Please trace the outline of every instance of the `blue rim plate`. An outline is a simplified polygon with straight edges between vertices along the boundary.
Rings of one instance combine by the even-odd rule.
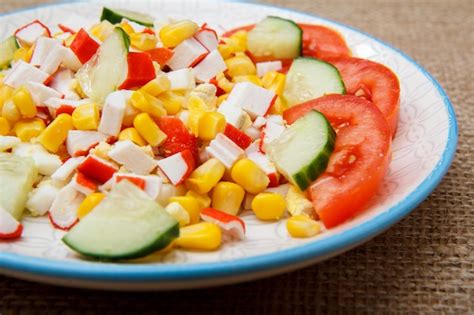
[[[415,67],[426,78],[442,97],[449,121],[446,145],[438,162],[424,180],[405,197],[389,209],[369,220],[342,232],[326,238],[322,241],[307,243],[297,247],[263,255],[220,262],[183,265],[175,264],[154,265],[136,264],[108,264],[73,261],[63,261],[22,255],[11,253],[0,253],[0,273],[25,279],[70,286],[98,288],[140,290],[153,289],[169,289],[199,287],[231,283],[259,278],[299,268],[328,258],[343,252],[368,240],[384,231],[407,215],[430,194],[439,183],[451,164],[456,150],[458,129],[453,107],[447,95],[440,85],[430,74],[411,58],[401,51],[366,33],[346,25],[301,12],[278,7],[281,12],[297,14],[329,23],[341,29],[359,33],[382,45],[391,52],[401,56]],[[1,16],[17,15],[38,8],[31,9],[5,14]],[[46,9],[61,6],[66,6],[70,3],[41,6]],[[271,6],[257,5],[263,9]]]

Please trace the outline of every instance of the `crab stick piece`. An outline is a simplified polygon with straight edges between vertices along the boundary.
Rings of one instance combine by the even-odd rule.
[[[262,129],[261,138],[261,143],[260,150],[265,153],[266,146],[279,137],[283,132],[286,128],[282,116],[278,115],[272,115],[268,117],[268,118],[264,128]]]
[[[70,48],[82,64],[86,63],[96,52],[100,46],[82,27],[75,37],[70,46]]]
[[[50,221],[54,227],[66,231],[73,227],[78,221],[77,214],[77,210],[84,199],[84,195],[79,192],[70,185],[66,185],[57,194],[53,202],[49,211],[49,217]]]
[[[38,20],[36,20],[20,28],[15,31],[15,35],[18,41],[23,45],[28,46],[32,46],[36,42],[38,38],[43,37],[41,36],[51,37],[50,30],[43,24]]]
[[[244,221],[238,217],[213,208],[206,208],[201,211],[200,215],[202,220],[208,222],[216,224],[226,233],[237,239],[241,240],[245,238],[246,227]]]
[[[156,72],[151,58],[148,54],[140,52],[129,52],[127,58],[128,69],[127,76],[125,80],[119,87],[119,89],[130,89],[140,87],[152,80],[156,77]]]
[[[273,163],[269,160],[268,156],[260,152],[252,152],[247,155],[247,158],[252,161],[268,176],[269,180],[270,181],[268,186],[271,187],[275,187],[279,185],[279,175]]]
[[[276,94],[272,91],[268,90],[250,82],[239,82],[241,83],[236,83],[229,96],[227,101],[239,106],[249,114],[252,118],[256,118],[258,116],[264,116],[269,110],[275,98]]]
[[[45,101],[51,98],[62,98],[63,95],[59,92],[52,88],[40,83],[28,81],[26,85],[27,90],[29,91],[36,105],[44,105]]]
[[[18,88],[19,87],[27,82],[34,82],[43,83],[47,82],[50,76],[47,72],[41,70],[21,60],[19,60],[8,73],[6,77],[3,80],[3,84],[7,85],[14,88]]]
[[[102,110],[102,114],[98,130],[99,131],[106,134],[117,137],[119,135],[122,123],[127,102],[127,97],[128,93],[124,91],[117,91],[109,94],[105,100],[104,106]]]
[[[36,216],[40,216],[46,214],[49,210],[60,188],[52,184],[51,181],[44,181],[28,195],[28,199],[26,204],[26,208],[30,211],[32,215]]]
[[[144,51],[144,53],[148,54],[151,58],[153,61],[157,62],[160,66],[164,66],[170,59],[173,55],[173,50],[170,49],[165,47],[159,47],[157,48],[156,48]]]
[[[166,75],[170,82],[170,90],[174,91],[178,90],[189,90],[194,89],[196,84],[194,75],[191,68],[186,68],[166,73]]]
[[[96,183],[91,179],[82,173],[81,172],[77,172],[69,184],[70,186],[79,192],[85,195],[88,195],[94,193],[97,189],[98,187]]]
[[[243,110],[238,106],[233,103],[227,101],[223,101],[220,105],[217,111],[222,114],[224,115],[226,122],[232,125],[237,128],[241,128],[245,120],[245,114]]]
[[[173,70],[177,70],[194,66],[198,63],[209,53],[207,49],[203,46],[194,38],[188,38],[179,44],[173,51],[173,56],[168,60],[167,65]]]
[[[15,239],[20,238],[22,234],[23,228],[22,224],[15,219],[11,214],[2,207],[0,207],[0,239]]]
[[[232,167],[236,161],[245,155],[244,151],[236,144],[233,141],[223,134],[218,134],[214,140],[212,140],[206,150],[210,155],[220,161],[228,169],[232,168]]]
[[[180,152],[158,161],[157,163],[159,168],[165,175],[173,185],[179,185],[191,174],[194,169],[195,165],[194,158],[191,152],[187,149],[181,152]]]
[[[76,100],[80,99],[79,95],[74,91],[71,88],[72,81],[74,80],[74,75],[73,70],[69,69],[62,68],[56,72],[52,78],[51,82],[49,83],[49,87],[57,91],[63,95],[65,99]]]
[[[112,149],[108,153],[109,157],[113,160],[119,164],[123,165],[126,169],[132,172],[137,174],[144,175],[148,174],[156,167],[156,163],[154,159],[149,155],[142,150],[138,145],[129,140],[124,140],[116,142]]]
[[[52,116],[56,116],[64,113],[65,114],[72,115],[73,111],[80,105],[88,104],[92,101],[86,99],[84,100],[71,100],[59,98],[50,98],[46,100],[45,100],[43,105],[47,106],[49,111]]]
[[[51,175],[51,179],[59,181],[67,181],[72,175],[80,164],[84,161],[85,157],[80,156],[82,157],[74,157],[70,158],[66,161]]]
[[[279,61],[274,61],[262,62],[256,63],[257,72],[257,76],[259,77],[263,77],[266,73],[273,71],[278,71],[282,69],[282,62],[278,60]]]
[[[209,51],[212,51],[217,49],[218,45],[218,38],[216,33],[214,30],[207,28],[202,28],[202,29],[195,34],[194,33],[194,38],[203,46]]]
[[[90,178],[95,180],[102,184],[108,181],[114,174],[118,169],[115,165],[101,158],[97,157],[93,155],[89,155],[76,169],[81,172]]]
[[[245,150],[252,142],[252,139],[245,133],[239,129],[228,123],[225,128],[224,133],[225,137],[226,136],[230,139],[241,148]]]
[[[196,79],[202,82],[209,82],[213,78],[219,73],[225,71],[227,67],[221,55],[217,49],[215,49],[208,54],[205,58],[196,65],[193,69]]]
[[[62,47],[58,41],[53,38],[45,37],[40,37],[36,42],[31,58],[29,63],[34,66],[41,67],[45,62],[48,57],[53,51],[59,47]]]

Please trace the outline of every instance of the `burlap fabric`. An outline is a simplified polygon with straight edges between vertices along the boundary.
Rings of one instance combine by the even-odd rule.
[[[385,233],[364,245],[333,259],[299,271],[263,280],[233,286],[183,292],[131,293],[98,292],[49,286],[0,277],[0,314],[87,314],[92,313],[111,314],[174,313],[238,314],[367,313],[439,313],[474,314],[474,89],[472,72],[474,68],[474,0],[403,1],[373,0],[305,0],[291,1],[262,1],[316,14],[355,26],[392,44],[410,55],[428,70],[447,91],[455,107],[460,128],[458,151],[452,167],[438,188],[410,215]],[[22,0],[0,0],[0,11],[4,12],[51,1]]]

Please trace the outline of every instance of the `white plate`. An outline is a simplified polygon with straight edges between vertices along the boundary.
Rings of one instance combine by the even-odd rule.
[[[371,59],[388,66],[399,76],[401,84],[401,102],[399,128],[393,143],[393,158],[389,172],[372,206],[358,217],[315,238],[302,240],[290,238],[286,232],[284,220],[276,223],[262,223],[249,213],[242,215],[248,228],[248,238],[244,241],[225,244],[220,251],[206,253],[175,250],[168,255],[152,257],[138,262],[117,264],[86,261],[67,249],[61,241],[62,232],[52,229],[46,218],[24,218],[24,238],[14,242],[0,242],[0,273],[25,279],[69,286],[135,290],[187,288],[225,284],[263,277],[302,267],[334,256],[364,242],[385,230],[406,215],[434,189],[448,169],[454,154],[457,140],[457,127],[453,109],[446,94],[439,85],[428,73],[405,54],[374,38],[350,27],[309,15],[275,7],[245,3],[214,1],[109,1],[104,3],[117,8],[128,8],[153,15],[160,21],[166,21],[169,16],[176,19],[189,18],[201,23],[207,23],[221,32],[235,27],[257,22],[267,15],[276,15],[292,19],[296,21],[327,25],[342,33],[355,56]],[[92,22],[98,21],[102,6],[96,3],[72,3],[47,6],[0,16],[0,38],[5,38],[16,29],[34,19],[39,19],[51,27],[78,13]]]

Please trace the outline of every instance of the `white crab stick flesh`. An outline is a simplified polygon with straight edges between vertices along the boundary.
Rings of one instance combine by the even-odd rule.
[[[49,210],[56,196],[59,191],[59,188],[50,182],[43,182],[30,193],[26,204],[26,208],[35,216],[40,216],[46,214]]]
[[[79,192],[70,185],[67,185],[60,189],[57,194],[50,208],[49,213],[49,217],[52,224],[57,228],[64,230],[68,230],[74,226],[78,221],[77,214],[77,210],[79,206],[84,199],[84,195]]]
[[[202,45],[196,39],[191,37],[185,40],[175,47],[173,51],[173,55],[167,63],[168,66],[173,70],[177,70],[185,68],[191,67],[199,62],[204,56],[208,54],[208,50]]]
[[[279,176],[275,167],[268,157],[268,156],[260,152],[253,152],[249,154],[248,153],[247,158],[253,161],[268,177],[270,181],[270,186],[275,186],[279,184]]]
[[[224,164],[227,169],[230,169],[236,161],[245,155],[244,151],[230,139],[222,133],[217,135],[215,139],[211,141],[209,145],[206,149],[209,154],[213,157],[217,159]]]
[[[252,118],[256,118],[258,116],[264,116],[268,111],[272,104],[275,97],[275,93],[250,82],[242,82],[236,84],[229,95],[227,101],[234,104],[235,106],[239,106],[249,114]]]
[[[25,143],[21,143],[15,147],[12,151],[14,155],[25,157],[29,157],[33,159],[34,163],[38,170],[41,175],[46,175],[48,176],[52,174],[60,167],[62,163],[58,155],[49,153],[43,146],[39,144]]]
[[[82,163],[85,158],[85,157],[80,156],[82,157],[74,157],[70,158],[65,162],[51,175],[51,179],[63,182],[69,180],[72,175],[80,164]]]
[[[262,62],[256,63],[257,75],[257,76],[262,77],[267,73],[273,71],[278,71],[282,69],[282,62],[280,61],[270,61],[266,62]]]
[[[241,128],[245,120],[245,114],[243,110],[238,106],[233,103],[226,100],[226,101],[222,102],[217,111],[223,115],[224,115],[226,122],[232,125],[237,128]]]
[[[196,84],[195,82],[195,78],[191,68],[184,68],[186,69],[182,69],[166,73],[167,78],[170,80],[170,90],[174,91],[177,90],[181,90],[194,89]]]
[[[97,145],[101,141],[105,140],[109,137],[101,132],[93,131],[71,130],[68,133],[66,144],[67,151],[70,156],[75,157],[83,155],[87,155],[90,149]]]
[[[120,130],[122,123],[127,102],[127,94],[123,91],[116,91],[111,93],[106,97],[104,106],[102,110],[101,120],[100,121],[98,130],[103,133],[113,136],[119,136]]]
[[[50,37],[51,35],[49,29],[39,21],[36,20],[20,28],[15,31],[15,35],[17,39],[22,45],[31,46],[37,41],[37,39],[43,36]]]
[[[7,211],[2,207],[0,207],[0,239],[13,239],[18,238],[20,237],[22,233],[23,227],[20,222],[19,222]]]
[[[30,81],[26,83],[26,87],[30,93],[36,105],[44,105],[44,102],[50,98],[62,98],[63,96],[61,93],[52,88],[45,85],[41,83],[33,82]]]
[[[57,91],[63,95],[65,99],[78,100],[80,99],[79,95],[71,89],[71,85],[74,78],[74,73],[70,69],[60,68],[54,75],[51,82],[50,82],[49,86]]]
[[[50,76],[47,72],[41,70],[21,60],[19,60],[8,73],[6,77],[4,78],[3,83],[14,88],[17,88],[29,81],[31,82],[44,83],[47,81]]]
[[[262,152],[265,152],[266,148],[269,144],[280,136],[286,128],[283,121],[282,116],[278,115],[270,115],[267,119],[267,121],[264,128],[262,132],[262,139],[261,148]]]
[[[113,160],[119,164],[123,165],[126,169],[134,173],[141,175],[146,175],[150,173],[156,166],[156,162],[151,156],[146,153],[138,146],[130,140],[126,140],[122,141],[119,141],[115,143],[112,149],[108,152],[108,156]]]
[[[192,171],[194,167],[194,162],[192,154],[187,150],[177,153],[173,155],[158,161],[157,164],[159,168],[165,175],[173,185],[177,185],[183,182]]]
[[[194,73],[197,80],[203,82],[209,82],[213,78],[220,72],[226,71],[227,67],[221,55],[218,50],[213,50],[200,62],[193,68]]]
[[[127,179],[134,183],[134,180],[137,179],[144,182],[144,187],[140,187],[153,199],[156,199],[160,194],[163,186],[163,182],[162,178],[156,175],[140,175],[132,173],[115,173],[113,177],[103,185],[99,188],[102,190],[111,190],[116,184],[122,180]]]
[[[218,38],[216,34],[213,30],[207,29],[206,28],[197,32],[194,36],[195,39],[203,46],[209,51],[212,51],[217,49],[218,45]]]

